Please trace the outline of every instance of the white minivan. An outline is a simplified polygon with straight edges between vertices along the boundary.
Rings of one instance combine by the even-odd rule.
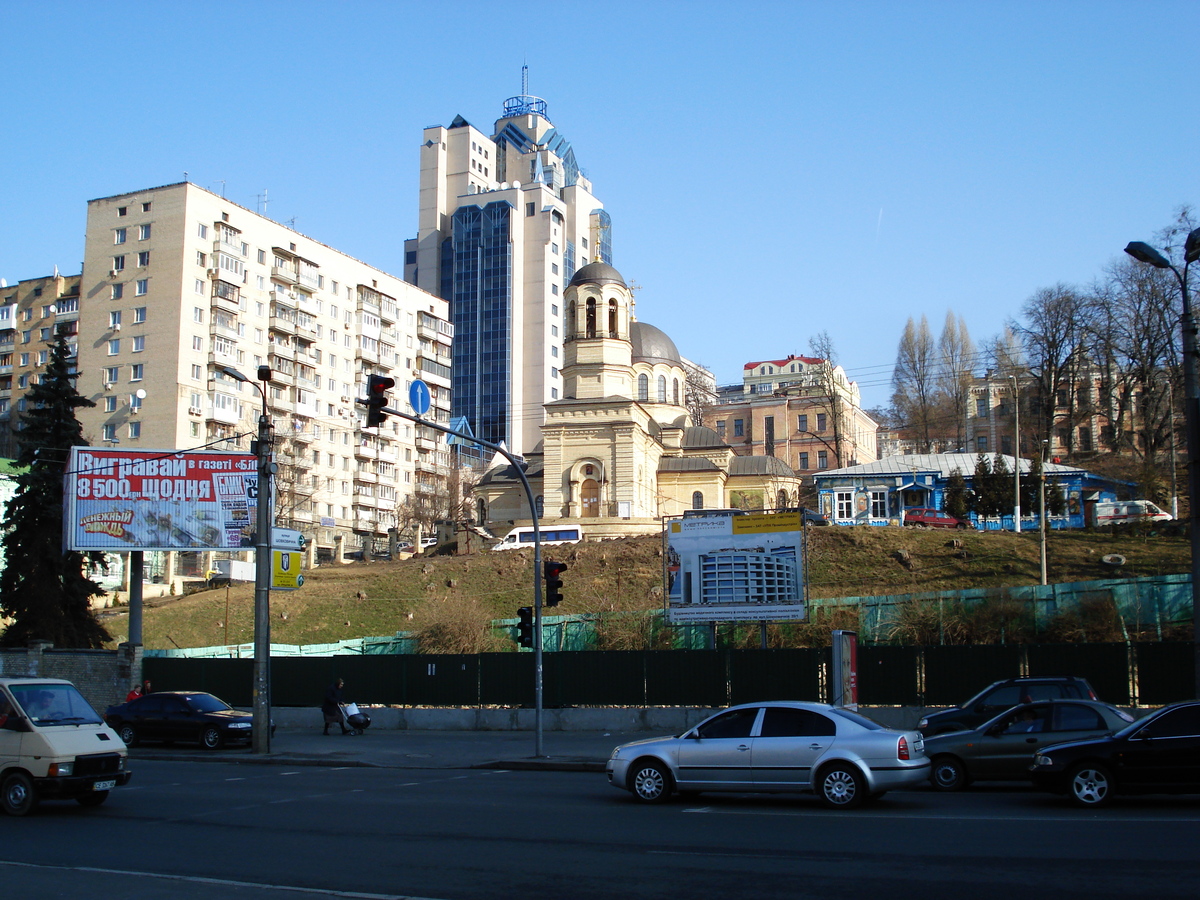
[[[576,525],[569,525],[540,529],[540,542],[542,546],[567,544],[580,542],[583,538],[583,529]],[[534,530],[532,526],[520,526],[514,528],[498,543],[491,548],[495,550],[505,550],[526,547],[532,548],[534,544]]]
[[[1172,516],[1148,500],[1133,500],[1129,501],[1102,501],[1095,504],[1095,522],[1097,526],[1138,522],[1169,521],[1173,520]]]
[[[62,679],[0,677],[0,808],[9,815],[22,816],[33,811],[41,799],[74,799],[83,806],[98,806],[107,799],[109,791],[130,781],[126,745],[70,682]]]

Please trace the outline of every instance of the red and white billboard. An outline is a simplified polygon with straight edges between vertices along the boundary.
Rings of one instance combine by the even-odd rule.
[[[65,488],[64,547],[77,551],[186,550],[232,549],[248,546],[256,523],[257,459],[250,454],[164,450],[126,450],[74,447],[71,453]]]

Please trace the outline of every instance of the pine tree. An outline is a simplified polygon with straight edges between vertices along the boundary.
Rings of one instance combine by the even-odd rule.
[[[39,381],[25,394],[28,409],[20,415],[17,464],[26,470],[17,476],[17,492],[7,505],[3,524],[6,567],[0,574],[0,613],[14,620],[0,636],[0,646],[26,646],[30,640],[43,639],[64,648],[97,648],[112,638],[91,611],[90,599],[105,592],[85,575],[85,563],[102,564],[103,554],[63,550],[64,480],[70,447],[86,444],[74,410],[96,405],[76,391],[71,349],[61,331],[51,346],[50,359]]]
[[[970,511],[970,498],[968,494],[965,478],[959,468],[954,468],[949,476],[943,503],[943,510],[947,513],[958,518],[966,519]]]

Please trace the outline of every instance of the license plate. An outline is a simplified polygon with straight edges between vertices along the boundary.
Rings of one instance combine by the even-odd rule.
[[[104,781],[98,781],[94,783],[93,788],[94,791],[103,791],[110,790],[116,787],[116,780],[106,780]]]

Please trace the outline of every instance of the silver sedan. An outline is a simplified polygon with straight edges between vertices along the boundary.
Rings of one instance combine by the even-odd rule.
[[[918,731],[894,731],[845,708],[801,701],[777,701],[738,705],[717,714],[678,736],[637,741],[616,747],[606,766],[610,785],[630,791],[641,802],[654,803],[667,799],[672,792],[689,793],[704,791],[760,792],[815,792],[829,808],[848,809],[892,789],[919,785],[929,777],[930,763],[923,750],[923,739]]]

